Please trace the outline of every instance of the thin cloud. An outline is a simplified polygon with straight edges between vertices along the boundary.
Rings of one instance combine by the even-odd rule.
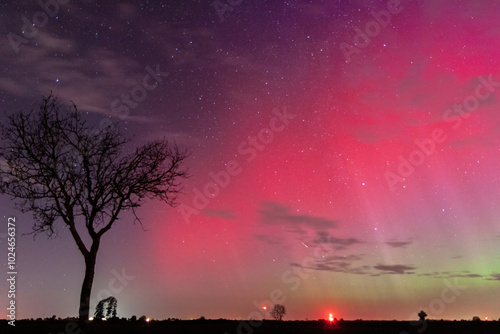
[[[444,271],[440,272],[436,271],[437,272],[430,272],[418,274],[419,277],[427,277],[443,279],[456,278],[482,278],[483,276],[479,274],[473,273],[469,271],[462,271],[456,272]]]
[[[303,228],[310,228],[316,230],[325,230],[330,228],[334,228],[338,226],[337,222],[326,218],[307,215],[295,215],[291,213],[289,208],[280,203],[268,201],[264,201],[262,204],[262,208],[258,212],[261,216],[260,222],[267,225],[275,225],[284,224],[288,226],[290,232],[300,233],[304,232]]]
[[[482,276],[483,275],[475,274],[466,274],[458,277],[462,277],[475,278],[481,278]]]
[[[305,263],[300,264],[298,263],[291,263],[292,266],[302,268],[308,270],[326,271],[340,273],[344,273],[362,275],[371,275],[370,271],[371,267],[367,265],[360,265],[356,262],[363,260],[363,254],[351,254],[349,255],[326,255],[318,257],[311,259]]]
[[[329,244],[333,245],[336,250],[346,249],[348,247],[357,244],[359,244],[364,243],[355,238],[337,238],[333,236],[331,236],[328,232],[324,231],[317,231],[317,238],[312,241],[313,243],[318,244]]]
[[[255,234],[254,237],[255,239],[268,244],[272,245],[276,245],[281,243],[281,240],[276,238],[273,238],[267,235],[259,234]]]
[[[307,266],[302,265],[297,263],[291,263],[292,266],[310,270],[325,271],[340,273],[344,273],[360,275],[371,275],[370,269],[371,267],[366,265],[356,266],[352,263],[347,261],[335,261],[330,263],[318,262],[314,262]]]
[[[410,241],[389,241],[384,243],[394,248],[405,248],[407,246],[412,244],[414,242]]]
[[[500,281],[500,273],[494,273],[496,274],[492,274],[488,277],[485,279],[487,280]]]
[[[363,255],[352,254],[350,255],[344,255],[346,256],[338,255],[332,255],[323,257],[318,260],[320,262],[326,262],[345,261],[356,261],[361,260],[363,259]]]
[[[412,274],[415,272],[410,272],[416,269],[416,267],[403,265],[399,264],[397,265],[384,265],[380,264],[375,266],[372,268],[391,274]]]

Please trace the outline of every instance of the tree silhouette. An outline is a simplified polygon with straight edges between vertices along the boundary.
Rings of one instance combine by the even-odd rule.
[[[0,192],[12,196],[21,212],[32,212],[34,217],[33,235],[43,233],[51,237],[57,236],[56,222],[61,220],[69,230],[85,260],[85,272],[80,296],[79,317],[81,326],[87,321],[89,314],[89,304],[95,270],[96,259],[102,236],[114,226],[122,212],[130,210],[138,222],[142,224],[135,211],[145,200],[156,198],[171,206],[176,205],[177,196],[181,189],[179,179],[186,176],[187,171],[181,167],[187,156],[186,151],[180,151],[176,146],[170,147],[166,139],[155,140],[135,149],[132,153],[125,154],[130,138],[123,135],[114,122],[103,128],[92,128],[77,109],[74,103],[70,106],[64,106],[51,94],[43,99],[39,111],[21,112],[11,115],[1,129],[3,142],[0,148]],[[84,241],[83,234],[88,234],[89,246]]]
[[[112,297],[108,297],[108,304],[106,308],[106,315],[104,315],[108,318],[116,318],[117,316],[117,302],[116,298]]]
[[[117,316],[117,301],[115,297],[111,296],[107,298],[102,300],[97,304],[96,309],[94,315],[95,318],[99,320],[103,318],[116,318]]]
[[[280,304],[275,304],[273,308],[270,313],[273,318],[278,321],[281,321],[283,317],[286,313],[286,310],[284,306]]]
[[[103,318],[104,318],[104,309],[103,300],[101,300],[97,305],[95,310],[94,315],[95,320],[99,320]]]
[[[425,317],[427,317],[427,315],[422,309],[418,314],[420,321],[425,321]]]

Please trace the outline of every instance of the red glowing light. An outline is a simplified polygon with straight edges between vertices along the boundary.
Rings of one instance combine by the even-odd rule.
[[[267,310],[267,306],[263,306],[262,308],[263,310]]]
[[[329,321],[332,322],[333,322],[334,318],[333,319],[333,315],[331,312],[329,315]]]

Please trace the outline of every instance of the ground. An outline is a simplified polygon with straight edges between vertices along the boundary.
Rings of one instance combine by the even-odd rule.
[[[124,321],[99,323],[91,323],[84,333],[117,333],[121,334],[144,333],[161,333],[198,334],[203,333],[226,334],[277,334],[282,333],[305,334],[319,333],[324,334],[332,333],[353,334],[363,333],[378,334],[422,334],[448,333],[461,334],[481,334],[500,333],[500,321],[494,321],[483,322],[476,321],[428,321],[424,324],[416,322],[400,321],[342,321],[335,324],[323,320],[315,321],[243,321],[221,320],[179,320],[175,321],[154,321],[146,323]],[[82,334],[76,324],[69,321],[59,320],[61,321],[16,321],[15,331],[5,320],[0,322],[0,332],[5,333],[7,328],[11,333],[23,333]]]

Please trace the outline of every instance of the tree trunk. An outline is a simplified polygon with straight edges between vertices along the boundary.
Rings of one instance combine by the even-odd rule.
[[[85,273],[81,291],[80,299],[79,316],[79,322],[81,327],[84,327],[87,323],[89,318],[90,304],[90,299],[94,277],[95,272],[95,268],[97,253],[99,246],[99,239],[94,240],[89,253],[85,257]]]

